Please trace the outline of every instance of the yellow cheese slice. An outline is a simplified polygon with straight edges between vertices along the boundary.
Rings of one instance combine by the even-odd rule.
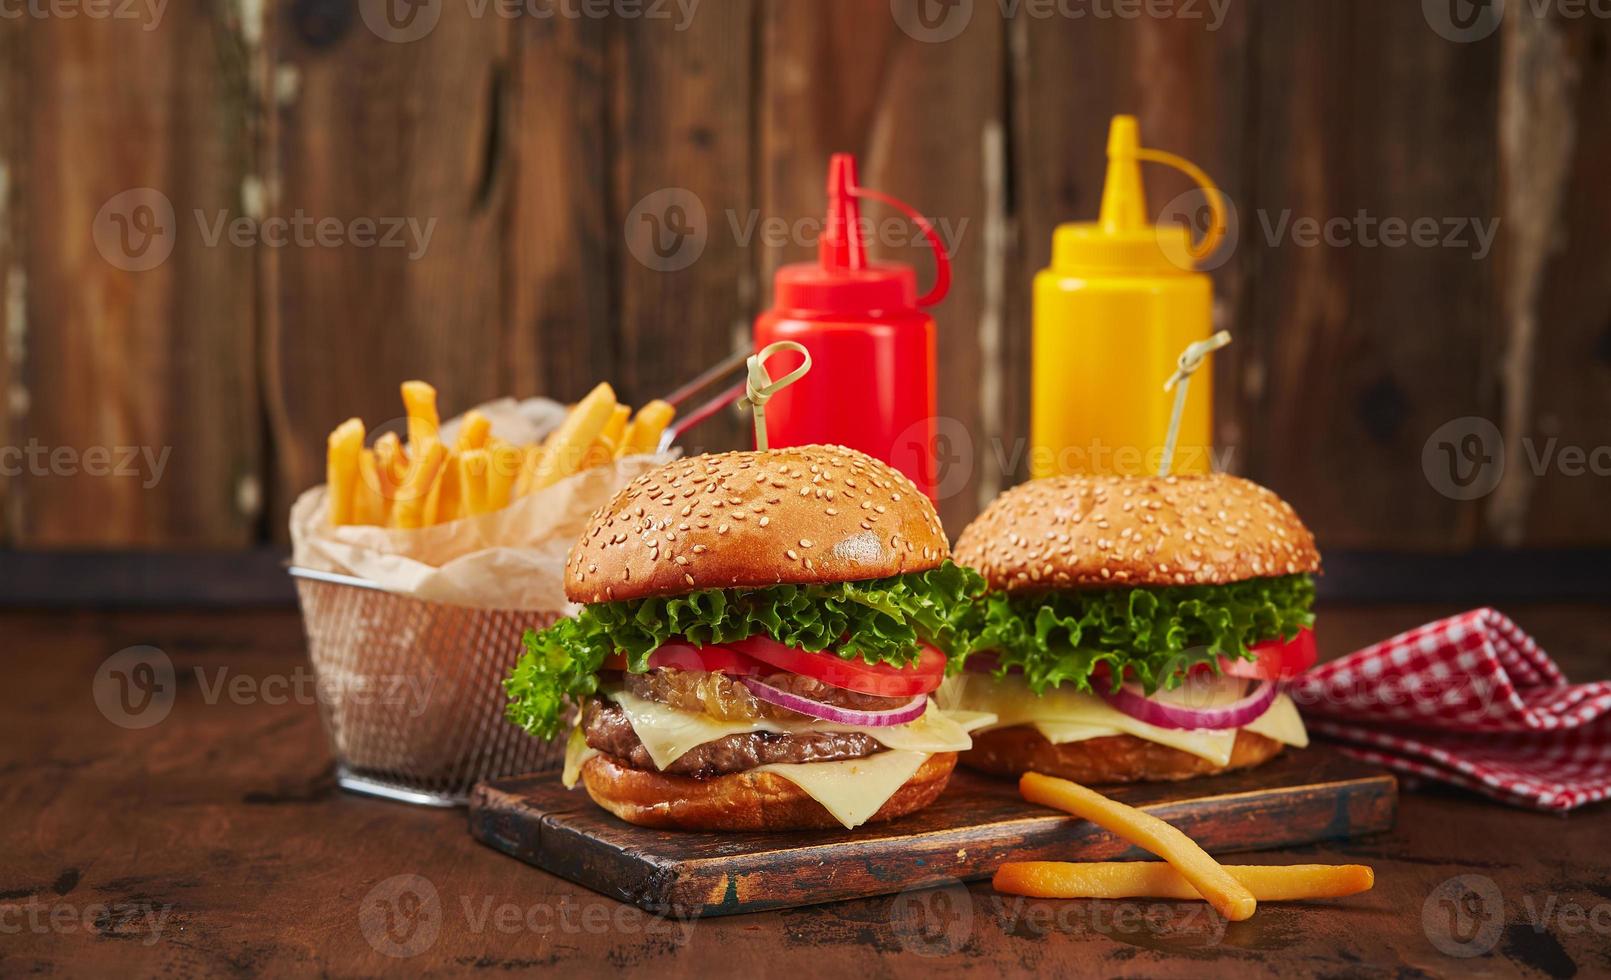
[[[876,727],[854,726],[814,720],[786,721],[759,719],[752,721],[723,721],[701,713],[686,711],[638,697],[624,690],[607,691],[605,695],[619,705],[657,768],[663,770],[694,747],[729,735],[760,731],[790,734],[813,732],[852,732],[868,734],[890,749],[912,751],[928,754],[965,751],[972,746],[969,731],[994,722],[993,714],[975,711],[951,713],[940,710],[931,698],[925,714],[905,725]]]
[[[858,826],[874,815],[917,771],[929,757],[929,752],[892,750],[855,760],[801,764],[774,764],[758,767],[755,772],[773,772],[793,783],[819,803],[848,829]]]
[[[939,693],[940,703],[950,710],[975,710],[997,714],[996,728],[1030,724],[1055,745],[1110,735],[1127,734],[1184,751],[1220,765],[1228,764],[1236,731],[1166,729],[1146,724],[1116,709],[1099,697],[1070,689],[1053,688],[1036,698],[1020,678],[1010,677],[999,681],[987,675],[965,674],[948,680]],[[1246,728],[1283,743],[1303,747],[1309,742],[1295,707],[1285,695],[1278,695],[1267,712]],[[1240,697],[1239,684],[1232,682],[1186,693],[1182,689],[1158,695],[1164,699],[1185,702],[1189,697],[1194,706],[1209,707],[1229,703]]]

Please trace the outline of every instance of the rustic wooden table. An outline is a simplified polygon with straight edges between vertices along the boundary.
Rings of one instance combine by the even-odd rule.
[[[1227,926],[1193,904],[1020,901],[995,895],[983,884],[688,924],[659,920],[516,862],[470,840],[462,811],[422,809],[352,796],[336,790],[308,681],[298,618],[289,610],[231,613],[7,613],[0,616],[8,706],[0,723],[0,797],[6,832],[0,855],[0,972],[105,975],[318,972],[339,975],[559,968],[585,975],[623,970],[668,975],[918,975],[937,968],[990,976],[1009,971],[1060,975],[1590,975],[1611,972],[1611,810],[1603,806],[1564,817],[1515,810],[1447,791],[1406,792],[1396,831],[1370,839],[1256,855],[1250,861],[1366,862],[1377,868],[1376,890],[1332,905],[1266,906],[1250,921]],[[178,694],[162,721],[139,730],[115,726],[96,704],[93,679],[108,655],[137,643],[159,646],[177,666]],[[1610,674],[1611,608],[1533,606],[1508,609],[1578,678]],[[1322,645],[1333,655],[1454,608],[1373,607],[1323,610]],[[1439,886],[1461,874],[1489,901],[1457,916]]]

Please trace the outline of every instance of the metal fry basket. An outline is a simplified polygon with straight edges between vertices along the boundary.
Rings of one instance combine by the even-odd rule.
[[[463,805],[477,781],[562,767],[564,743],[533,738],[506,720],[503,680],[519,655],[523,631],[551,624],[558,616],[537,612],[470,608],[397,594],[361,578],[292,566],[290,573],[296,581],[323,722],[335,761],[339,785],[348,790],[416,804],[443,806]]]

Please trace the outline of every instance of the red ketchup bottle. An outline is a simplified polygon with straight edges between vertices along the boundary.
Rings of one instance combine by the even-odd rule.
[[[935,451],[937,403],[937,352],[935,320],[921,308],[940,302],[950,287],[949,257],[929,222],[904,202],[857,185],[855,159],[849,154],[834,154],[829,161],[828,213],[819,242],[819,261],[786,265],[776,272],[773,307],[755,320],[755,349],[783,340],[798,342],[810,352],[814,366],[804,378],[776,394],[766,407],[770,442],[775,447],[829,443],[847,446],[889,463],[906,475],[933,500],[940,482]],[[871,263],[866,258],[859,202],[865,198],[889,205],[905,213],[925,235],[936,258],[936,282],[925,295],[918,297],[914,268],[902,263]],[[772,360],[772,374],[779,377],[799,365],[799,355],[783,351]]]

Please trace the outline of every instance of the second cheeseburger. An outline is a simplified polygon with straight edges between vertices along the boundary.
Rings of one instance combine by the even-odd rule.
[[[942,704],[997,714],[962,762],[1005,777],[1034,771],[1092,783],[1179,779],[1256,765],[1278,755],[1283,745],[1304,746],[1308,738],[1295,708],[1275,684],[1313,664],[1313,577],[1321,562],[1312,536],[1288,504],[1268,489],[1229,475],[1155,477],[1062,477],[1032,481],[1003,494],[960,536],[956,559],[982,572],[991,590],[970,629],[980,652],[942,694]]]
[[[526,636],[526,650],[507,682],[511,719],[533,734],[553,737],[579,707],[567,754],[565,783],[581,781],[595,802],[632,824],[700,830],[775,830],[856,825],[897,817],[929,804],[944,789],[959,752],[971,746],[968,728],[988,717],[942,713],[930,698],[946,674],[957,623],[983,585],[976,574],[949,561],[949,545],[933,506],[902,474],[866,456],[838,446],[690,457],[639,477],[593,517],[567,560],[566,593],[584,606],[578,617]]]

